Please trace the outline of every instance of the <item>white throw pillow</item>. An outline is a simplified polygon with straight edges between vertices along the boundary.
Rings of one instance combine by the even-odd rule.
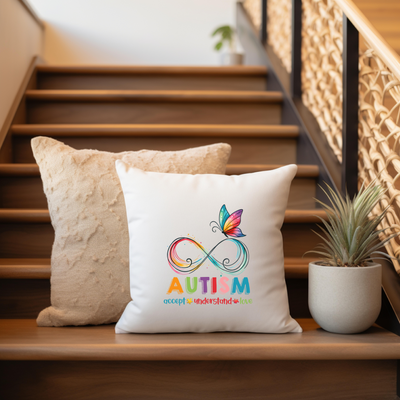
[[[280,229],[283,223],[291,182],[297,171],[296,164],[270,171],[234,176],[170,174],[140,171],[118,160],[116,166],[125,198],[129,231],[130,289],[132,300],[127,306],[116,326],[116,333],[130,333],[239,331],[269,333],[302,332],[301,326],[290,316],[284,273],[283,241]]]

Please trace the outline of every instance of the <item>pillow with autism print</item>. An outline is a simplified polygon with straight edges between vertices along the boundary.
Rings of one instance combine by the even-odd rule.
[[[130,286],[131,299],[116,326],[116,333],[130,333],[242,331],[265,333],[302,332],[300,325],[290,316],[284,270],[283,242],[281,231],[291,183],[297,171],[297,166],[291,165],[274,170],[238,176],[169,174],[142,171],[131,167],[122,161],[116,161],[116,167],[124,194],[129,228]]]

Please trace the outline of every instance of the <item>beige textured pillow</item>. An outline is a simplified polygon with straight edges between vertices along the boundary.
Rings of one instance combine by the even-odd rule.
[[[55,233],[51,262],[51,300],[52,306],[45,309],[38,315],[37,322],[38,326],[53,326],[97,324],[105,324],[117,321],[130,300],[129,281],[129,256],[128,251],[129,237],[124,198],[115,167],[115,160],[121,160],[133,167],[149,171],[194,174],[204,173],[223,174],[232,148],[227,144],[217,144],[180,151],[166,152],[145,150],[119,153],[112,153],[93,150],[76,150],[56,140],[45,137],[35,137],[31,142],[34,156],[39,166],[44,188]]]

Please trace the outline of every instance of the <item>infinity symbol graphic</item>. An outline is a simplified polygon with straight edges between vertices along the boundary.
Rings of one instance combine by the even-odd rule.
[[[217,268],[226,273],[233,274],[237,274],[243,271],[247,267],[249,259],[248,256],[248,249],[243,243],[236,239],[232,238],[227,238],[221,241],[208,252],[207,252],[203,246],[191,238],[185,237],[181,237],[174,240],[168,248],[168,260],[169,264],[173,270],[180,274],[189,274],[197,270],[208,258]],[[185,242],[188,242],[194,245],[202,251],[205,257],[194,260],[191,258],[182,259],[177,253],[177,249],[178,245]],[[225,258],[221,261],[212,256],[213,251],[224,242],[231,242],[236,245],[236,259],[231,262],[230,258]]]

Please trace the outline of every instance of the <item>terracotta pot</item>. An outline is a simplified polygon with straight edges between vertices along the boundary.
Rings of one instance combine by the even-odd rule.
[[[317,261],[309,264],[309,286],[308,299],[310,312],[315,321],[325,330],[335,333],[347,334],[363,332],[373,324],[379,315],[381,307],[381,264],[371,264],[365,267],[333,267],[320,265]]]

